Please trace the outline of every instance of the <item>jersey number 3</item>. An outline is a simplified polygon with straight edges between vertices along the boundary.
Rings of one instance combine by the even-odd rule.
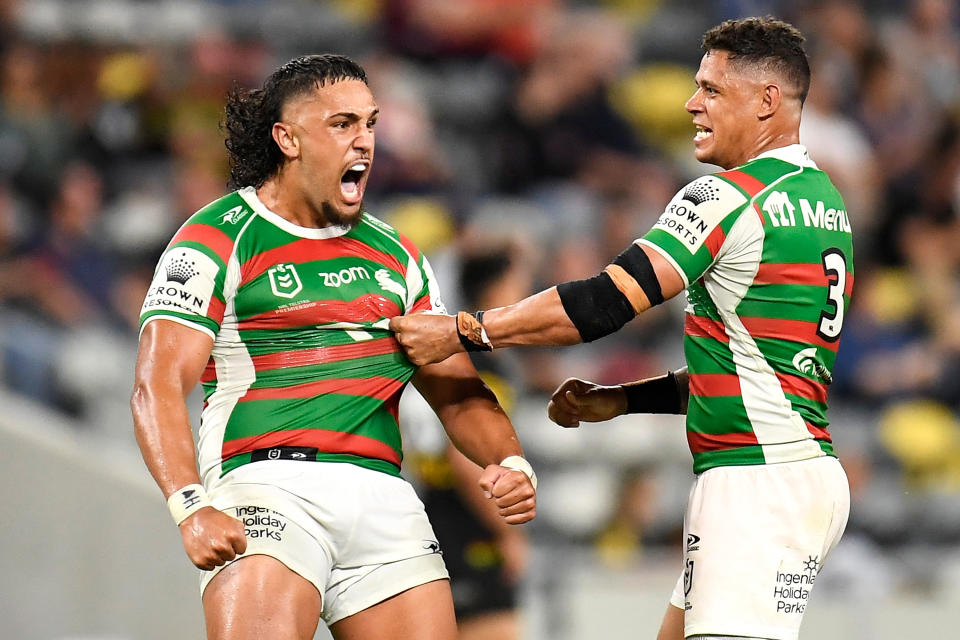
[[[844,294],[847,276],[846,259],[842,251],[836,248],[829,248],[822,253],[822,265],[828,281],[828,288],[826,304],[828,308],[821,313],[818,324],[817,333],[821,338],[829,342],[835,342],[840,336],[844,315]]]

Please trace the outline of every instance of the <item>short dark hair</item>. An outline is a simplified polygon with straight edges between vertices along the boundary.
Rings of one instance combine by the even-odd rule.
[[[230,188],[249,186],[259,187],[279,170],[285,158],[272,137],[273,124],[279,121],[283,107],[291,99],[310,92],[329,83],[350,79],[368,82],[362,67],[345,56],[332,54],[318,54],[298,57],[282,65],[267,78],[261,88],[249,90],[235,86],[227,96],[224,125],[230,168]]]
[[[704,34],[701,44],[704,51],[720,50],[728,52],[730,58],[770,69],[780,74],[796,87],[802,104],[808,94],[810,83],[810,67],[803,45],[805,38],[793,25],[769,16],[726,21],[710,29]]]

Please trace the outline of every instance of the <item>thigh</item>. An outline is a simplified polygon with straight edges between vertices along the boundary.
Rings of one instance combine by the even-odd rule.
[[[494,638],[498,640],[517,640],[519,636],[519,627],[516,614],[511,610],[488,613],[472,616],[465,620],[458,620],[459,640],[488,640]]]
[[[393,640],[397,638],[415,638],[419,640],[457,640],[457,631],[452,598],[448,579],[434,581],[411,588],[341,620],[331,625],[331,631],[336,640]]]
[[[263,555],[245,556],[232,563],[212,578],[203,593],[203,605],[208,639],[213,640],[256,640],[264,638],[275,640],[311,640],[314,636],[321,612],[321,596],[314,585],[275,558]]]
[[[657,640],[684,640],[684,610],[672,604],[668,604],[662,623],[657,636]]]

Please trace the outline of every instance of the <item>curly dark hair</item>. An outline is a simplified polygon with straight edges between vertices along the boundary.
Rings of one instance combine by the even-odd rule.
[[[795,86],[802,104],[808,94],[810,83],[810,67],[803,45],[805,39],[799,30],[790,24],[770,16],[725,21],[704,33],[701,45],[705,52],[716,50],[728,52],[730,58],[769,69],[776,72]]]
[[[332,54],[303,55],[282,65],[267,78],[261,88],[249,90],[235,86],[226,98],[224,127],[226,134],[225,144],[231,169],[229,187],[234,189],[249,186],[259,187],[279,170],[285,158],[272,138],[272,126],[280,120],[282,107],[291,99],[340,80],[355,79],[367,83],[366,73],[362,67],[345,56]]]

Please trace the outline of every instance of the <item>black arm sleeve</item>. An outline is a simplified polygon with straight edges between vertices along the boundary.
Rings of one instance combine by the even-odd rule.
[[[568,282],[557,285],[557,290],[566,313],[580,334],[582,342],[590,342],[615,332],[636,316],[635,312],[629,300],[616,286],[610,276],[605,272],[588,279]]]

